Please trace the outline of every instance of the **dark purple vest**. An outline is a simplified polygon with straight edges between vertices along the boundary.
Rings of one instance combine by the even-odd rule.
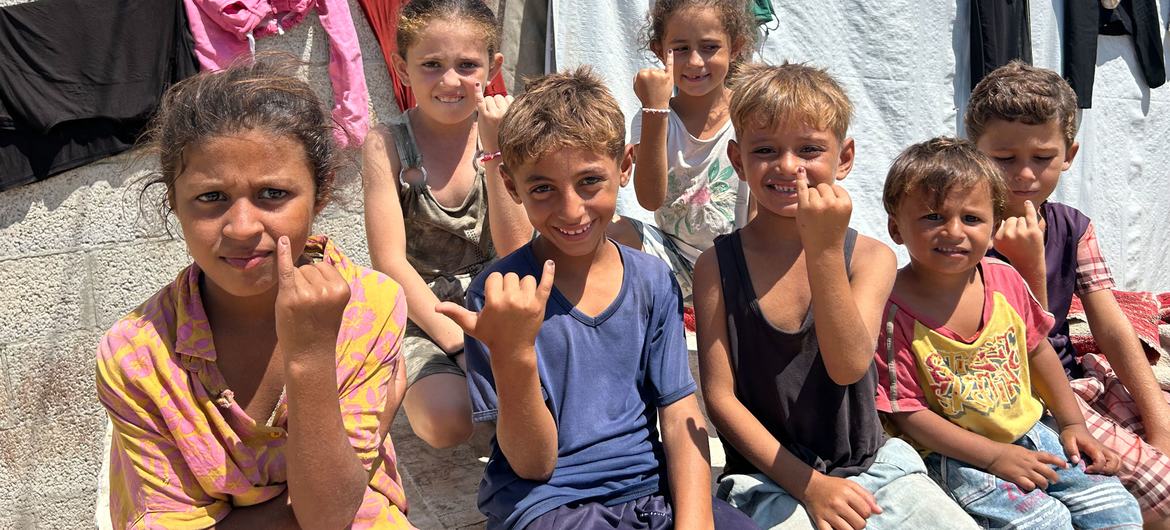
[[[1055,324],[1049,334],[1049,341],[1061,360],[1069,378],[1079,378],[1084,374],[1077,360],[1077,353],[1070,341],[1067,318],[1076,285],[1077,247],[1079,241],[1089,226],[1090,219],[1073,207],[1049,201],[1042,205],[1040,211],[1047,224],[1045,236],[1045,252],[1048,306],[1055,319]],[[993,249],[988,254],[1006,261],[1004,257]]]

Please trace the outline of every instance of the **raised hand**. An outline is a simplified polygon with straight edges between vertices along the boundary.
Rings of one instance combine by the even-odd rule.
[[[1090,461],[1085,468],[1085,472],[1106,475],[1115,475],[1120,467],[1120,459],[1118,454],[1105,446],[1098,440],[1090,434],[1084,424],[1075,424],[1064,427],[1060,433],[1061,442],[1070,462],[1077,463],[1081,460],[1080,456],[1082,452]]]
[[[481,342],[491,351],[493,363],[499,360],[508,361],[507,353],[533,352],[532,347],[544,319],[546,304],[554,283],[555,266],[551,260],[546,260],[539,285],[533,276],[520,277],[514,273],[501,274],[497,272],[490,274],[484,284],[484,308],[478,313],[472,312],[457,304],[450,302],[442,302],[436,306],[436,311],[450,318],[468,334]]]
[[[1025,215],[1021,217],[1008,217],[1001,223],[994,236],[993,247],[1016,267],[1023,267],[1043,264],[1045,259],[1044,250],[1044,231],[1038,218],[1037,211],[1031,200],[1025,202]]]
[[[275,303],[276,329],[278,341],[284,354],[295,357],[309,355],[327,355],[330,362],[335,362],[336,343],[344,312],[351,296],[349,284],[334,267],[326,263],[313,263],[295,266],[287,235],[278,239],[276,272],[278,284],[278,291]]]
[[[500,122],[513,100],[512,96],[497,95],[489,96],[484,95],[482,84],[472,78],[462,78],[466,91],[474,94],[478,112],[477,125],[480,144],[484,151],[488,153],[493,153],[499,150],[498,133]]]
[[[1049,485],[1058,481],[1058,475],[1052,466],[1067,468],[1068,464],[1065,460],[1055,455],[1042,451],[1035,451],[1019,446],[1011,444],[1001,444],[1001,449],[999,453],[988,467],[987,471],[1004,480],[1016,484],[1021,490],[1028,492],[1038,488],[1042,490],[1048,489]]]
[[[637,73],[634,82],[634,91],[644,108],[663,109],[669,108],[669,103],[674,91],[673,56],[673,50],[667,50],[665,54],[665,65],[663,69],[655,68],[644,68]]]
[[[805,168],[800,166],[797,170],[797,184],[798,203],[796,219],[802,245],[807,252],[813,253],[830,249],[843,247],[852,209],[851,199],[847,192],[840,185],[822,183],[810,188]]]
[[[855,482],[814,472],[803,500],[805,508],[818,530],[857,530],[865,527],[867,518],[882,511],[871,492]]]

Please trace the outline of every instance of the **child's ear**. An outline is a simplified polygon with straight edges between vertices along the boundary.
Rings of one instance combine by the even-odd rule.
[[[508,193],[516,204],[523,204],[518,194],[514,180],[505,164],[501,163],[499,167],[500,175]]]
[[[621,174],[620,179],[620,185],[623,187],[627,185],[632,175],[632,169],[634,162],[634,144],[626,144],[623,151],[622,157],[619,164],[619,169]]]
[[[1075,141],[1066,150],[1065,156],[1064,160],[1062,164],[1062,172],[1068,170],[1071,166],[1075,157],[1079,150],[1079,143]]]
[[[888,219],[887,224],[889,234],[891,238],[896,244],[900,245],[905,244],[900,234],[897,223],[893,215],[886,218]]]
[[[855,143],[852,137],[848,137],[842,143],[840,151],[837,171],[836,180],[843,180],[851,171],[855,157]]]
[[[489,84],[499,72],[502,67],[504,59],[503,54],[497,52],[491,58],[487,81]]]
[[[405,86],[410,86],[410,82],[409,75],[407,71],[407,64],[401,53],[393,53],[391,57],[393,67],[399,77],[400,82]]]
[[[743,171],[742,165],[742,161],[740,157],[740,149],[737,142],[734,140],[729,140],[727,147],[727,155],[728,159],[740,180],[746,182],[746,177]]]

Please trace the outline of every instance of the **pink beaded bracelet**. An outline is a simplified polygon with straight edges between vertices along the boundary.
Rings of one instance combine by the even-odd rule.
[[[485,163],[496,159],[501,157],[503,153],[497,151],[493,153],[486,153],[482,155],[479,159],[479,163]]]

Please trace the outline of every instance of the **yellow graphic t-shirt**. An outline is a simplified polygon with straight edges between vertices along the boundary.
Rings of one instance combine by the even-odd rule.
[[[1036,301],[1016,271],[1003,262],[989,258],[981,262],[985,295],[982,327],[974,337],[963,337],[937,323],[899,307],[896,295],[892,296],[885,314],[894,313],[893,320],[881,334],[876,359],[879,375],[877,407],[880,412],[906,412],[928,409],[964,428],[999,442],[1010,443],[1027,433],[1043,414],[1044,405],[1033,393],[1028,355],[1045,337],[1054,320]]]

